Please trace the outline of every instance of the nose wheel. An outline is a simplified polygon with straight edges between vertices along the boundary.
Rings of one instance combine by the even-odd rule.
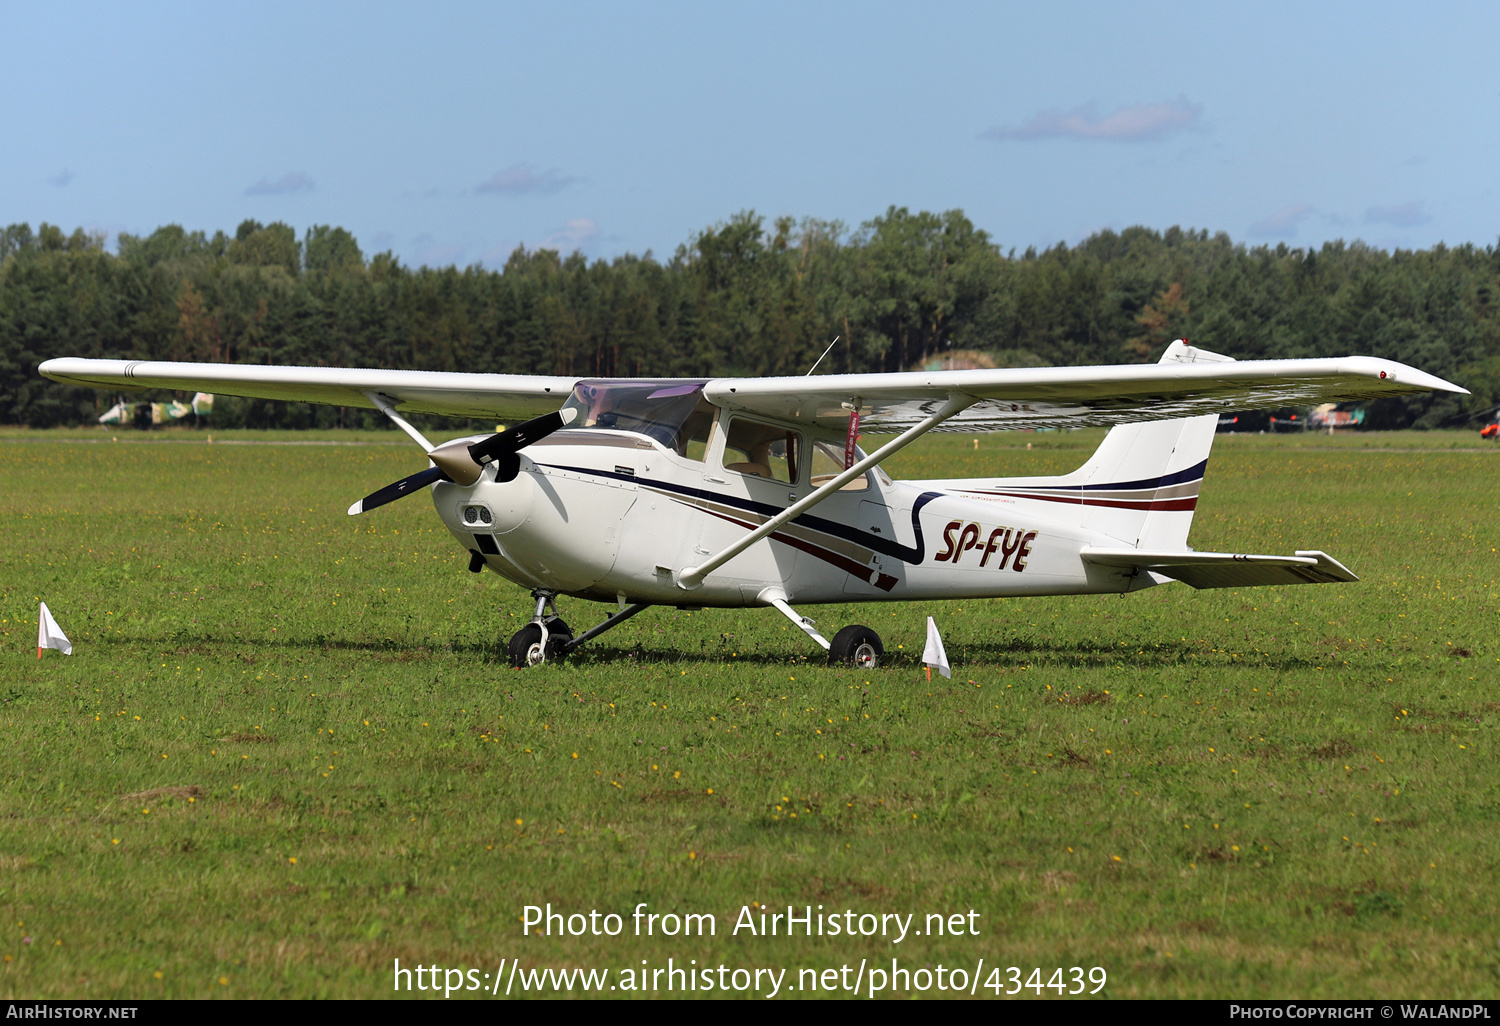
[[[547,661],[560,659],[573,638],[570,628],[559,618],[555,617],[545,624],[546,630],[544,639],[543,624],[529,623],[511,637],[508,648],[512,666],[519,668],[531,667]]]

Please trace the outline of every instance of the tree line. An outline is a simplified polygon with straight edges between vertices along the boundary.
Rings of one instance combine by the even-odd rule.
[[[407,267],[388,252],[368,257],[344,228],[314,225],[299,238],[290,225],[246,220],[232,236],[165,226],[145,236],[121,234],[112,255],[99,235],[17,223],[0,231],[0,422],[35,426],[92,423],[107,396],[41,380],[35,367],[52,356],[314,365],[593,376],[801,375],[836,336],[839,340],[817,371],[896,371],[958,365],[1011,367],[1149,362],[1176,336],[1243,360],[1367,354],[1399,360],[1467,386],[1474,397],[1423,396],[1371,404],[1367,426],[1430,427],[1462,423],[1500,402],[1500,248],[1469,245],[1388,252],[1354,241],[1303,248],[1235,244],[1226,234],[1178,228],[1103,230],[1076,244],[1006,252],[958,210],[936,213],[894,208],[854,229],[834,220],[765,218],[747,211],[700,232],[664,261],[647,253],[590,261],[581,254],[518,247],[502,268]],[[263,401],[221,399],[212,420],[225,425],[297,427],[376,424],[378,415]]]

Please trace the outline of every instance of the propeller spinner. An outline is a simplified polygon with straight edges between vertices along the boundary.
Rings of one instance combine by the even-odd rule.
[[[399,480],[382,488],[351,505],[347,513],[352,516],[377,508],[443,480],[466,486],[474,484],[488,465],[496,464],[496,481],[509,482],[517,476],[520,467],[519,450],[564,427],[578,417],[578,409],[566,408],[525,422],[511,429],[474,443],[454,441],[436,447],[427,454],[434,466]]]

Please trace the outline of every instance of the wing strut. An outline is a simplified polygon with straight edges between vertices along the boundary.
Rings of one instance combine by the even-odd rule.
[[[942,423],[978,402],[977,398],[966,394],[952,393],[938,410],[891,441],[785,509],[719,552],[695,566],[685,568],[676,575],[679,588],[690,590],[698,588],[709,573],[841,489],[845,485]]]
[[[399,428],[416,442],[423,447],[425,452],[430,452],[435,446],[416,428],[406,420],[397,412],[393,401],[387,397],[373,390],[367,390],[362,393],[385,415]]]

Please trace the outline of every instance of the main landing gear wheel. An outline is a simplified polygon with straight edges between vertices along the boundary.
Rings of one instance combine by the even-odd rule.
[[[885,652],[879,635],[864,625],[850,625],[839,631],[831,641],[828,656],[830,665],[852,666],[861,669],[870,670],[877,669]]]
[[[567,624],[559,618],[547,622],[548,635],[545,654],[542,649],[542,626],[533,622],[523,627],[510,639],[508,648],[512,667],[523,668],[562,658],[561,646],[572,640],[573,635]]]

